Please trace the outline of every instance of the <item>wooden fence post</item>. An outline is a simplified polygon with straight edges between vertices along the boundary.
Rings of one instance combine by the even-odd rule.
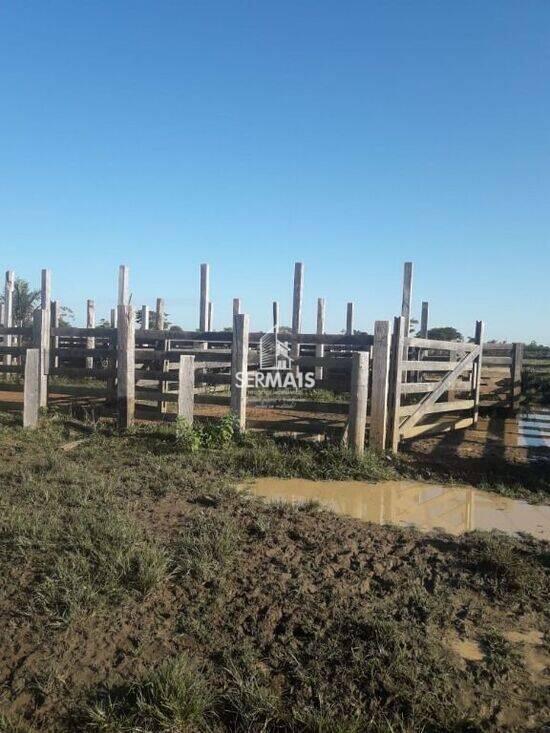
[[[241,302],[240,298],[233,298],[233,316],[240,313],[241,311]]]
[[[208,306],[208,331],[213,331],[213,321],[214,309],[214,305],[212,301],[209,301]]]
[[[200,265],[200,302],[199,325],[200,332],[204,332],[208,330],[208,313],[209,291],[209,266],[206,262]]]
[[[390,372],[391,376],[390,381],[390,434],[389,443],[392,452],[397,452],[400,439],[400,417],[402,374],[402,367],[404,352],[405,326],[405,318],[403,316],[394,318],[394,330],[393,335],[392,358]]]
[[[404,337],[407,338],[409,336],[410,328],[412,293],[413,281],[413,262],[405,262],[404,267],[403,288],[401,316],[405,319],[404,330]]]
[[[384,450],[386,446],[388,415],[388,399],[391,337],[389,321],[375,321],[374,332],[374,341],[372,363],[372,385],[371,408],[371,418],[369,436],[369,446],[379,450]]]
[[[128,305],[129,299],[129,270],[128,266],[124,265],[120,265],[119,268],[118,295],[118,305]],[[118,310],[117,313],[118,316]]]
[[[90,329],[95,328],[96,323],[95,306],[95,302],[92,300],[87,300],[87,307],[86,328]],[[86,349],[95,349],[95,338],[88,336],[86,339]],[[88,356],[86,359],[86,369],[93,369],[94,365],[94,360],[93,356]]]
[[[57,301],[51,301],[50,310],[50,323],[51,329],[55,329],[59,328],[60,310],[60,303]],[[51,348],[54,353],[53,361],[52,361],[54,369],[59,367],[59,358],[56,352],[59,344],[59,337],[54,335],[51,339]]]
[[[349,445],[356,454],[361,455],[364,453],[367,409],[369,371],[369,356],[367,352],[353,352],[352,357],[351,388],[351,393],[349,409]]]
[[[277,301],[273,301],[272,307],[273,319],[273,331],[276,335],[278,332],[280,323],[279,318],[279,304]]]
[[[33,317],[33,342],[39,352],[39,406],[43,408],[47,407],[48,378],[49,368],[49,351],[50,343],[49,312],[41,308],[37,308],[34,312]]]
[[[24,391],[23,424],[23,428],[36,428],[38,424],[40,401],[40,353],[38,348],[28,348],[25,354]]]
[[[233,327],[232,357],[231,376],[231,392],[230,403],[231,411],[237,418],[239,431],[244,432],[246,428],[246,413],[248,369],[249,333],[249,314],[238,314],[234,316]]]
[[[474,396],[473,421],[474,426],[478,422],[479,414],[480,392],[481,382],[484,330],[484,321],[476,321],[475,338],[475,343],[480,345],[480,349],[479,356],[474,360],[472,372]]]
[[[110,312],[110,325],[112,329],[117,328],[117,312],[115,308],[112,308]]]
[[[294,275],[293,298],[292,327],[292,333],[295,338],[301,332],[302,322],[302,307],[303,295],[304,273],[304,264],[296,261],[295,266]],[[292,359],[297,359],[300,354],[300,345],[294,337],[292,345],[291,354]],[[298,366],[293,370],[298,374]]]
[[[179,363],[179,382],[178,405],[178,417],[183,419],[189,425],[193,425],[194,401],[194,388],[195,384],[194,377],[194,356],[190,355],[181,355]]]
[[[157,298],[156,302],[155,329],[161,331],[165,330],[166,323],[165,312],[165,302],[163,298]],[[163,357],[160,361],[161,371],[166,375],[170,370],[170,359]],[[163,352],[169,351],[170,347],[170,342],[168,339],[160,340],[160,347]],[[166,393],[169,391],[168,382],[163,379],[161,379],[159,388],[161,393]],[[167,410],[167,402],[160,401],[158,407],[159,414],[166,414]]]
[[[7,329],[13,327],[13,300],[15,285],[15,273],[12,271],[6,271],[5,278],[4,305],[4,325]],[[8,347],[12,346],[13,342],[13,336],[8,334],[4,338],[4,345]],[[11,354],[4,354],[4,364],[8,366],[12,364],[12,358]]]
[[[129,305],[119,305],[117,311],[117,401],[118,425],[121,430],[133,426],[135,415],[135,329],[133,308]]]
[[[354,306],[353,302],[347,302],[346,321],[346,335],[353,335],[354,321]]]
[[[317,305],[317,315],[316,332],[318,336],[325,334],[325,321],[326,311],[324,298],[318,298]],[[316,358],[320,358],[324,357],[325,347],[323,343],[317,343],[315,349],[315,354]],[[315,381],[321,381],[324,377],[324,370],[322,366],[317,366],[315,369]]]
[[[423,300],[422,305],[421,316],[420,331],[419,336],[422,338],[428,338],[429,320],[429,303]]]
[[[522,390],[522,375],[524,351],[524,343],[513,342],[511,373],[511,394],[510,399],[512,412],[516,412],[520,405]]]
[[[141,324],[140,326],[141,330],[149,330],[149,307],[146,305],[142,305],[141,312]]]

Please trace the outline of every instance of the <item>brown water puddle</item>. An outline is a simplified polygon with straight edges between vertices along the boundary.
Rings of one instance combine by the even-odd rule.
[[[299,479],[260,478],[245,486],[252,493],[269,499],[298,503],[317,500],[322,506],[341,514],[380,524],[395,524],[401,526],[414,526],[423,530],[441,529],[452,534],[459,534],[476,529],[489,530],[496,529],[512,534],[522,532],[529,533],[540,539],[550,540],[550,506],[530,505],[523,501],[513,500],[492,493],[480,491],[468,486],[448,486],[416,481],[386,481],[373,484],[359,481],[314,481]]]

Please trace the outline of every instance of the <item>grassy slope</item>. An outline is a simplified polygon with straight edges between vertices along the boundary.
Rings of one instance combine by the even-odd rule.
[[[505,640],[507,630],[548,632],[548,546],[536,541],[476,533],[459,539],[363,524],[317,510],[312,504],[300,508],[267,504],[233,489],[235,477],[265,472],[324,477],[384,478],[394,474],[386,459],[368,453],[363,462],[338,449],[280,447],[268,440],[199,453],[181,452],[169,427],[140,430],[123,438],[97,435],[67,454],[59,446],[75,438],[51,421],[32,434],[8,426],[0,431],[0,636],[0,731],[56,730],[125,731],[235,730],[254,731],[519,730],[548,718],[548,693],[527,655],[531,647]],[[470,663],[453,652],[453,640],[475,640],[484,658]]]

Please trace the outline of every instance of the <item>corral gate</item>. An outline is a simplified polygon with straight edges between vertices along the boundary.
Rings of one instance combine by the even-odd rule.
[[[405,333],[405,318],[395,318],[390,389],[390,447],[395,452],[401,441],[427,433],[440,433],[469,427],[477,422],[479,411],[483,328],[483,322],[477,321],[474,343],[466,343],[411,337]]]

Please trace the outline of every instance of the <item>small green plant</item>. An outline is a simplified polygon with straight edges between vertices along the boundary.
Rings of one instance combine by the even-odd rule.
[[[197,430],[186,420],[184,418],[178,417],[176,421],[176,444],[182,452],[194,453],[198,452],[201,446],[201,437]]]

